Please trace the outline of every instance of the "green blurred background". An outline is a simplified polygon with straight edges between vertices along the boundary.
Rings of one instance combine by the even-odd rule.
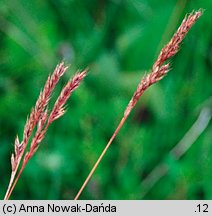
[[[166,78],[152,87],[144,94],[112,145],[80,198],[85,199],[212,199],[212,125],[210,121],[212,86],[212,1],[208,0],[168,0],[45,0],[30,1],[26,0],[0,0],[0,171],[0,195],[3,199],[10,176],[10,157],[13,150],[14,139],[17,134],[22,138],[23,129],[27,116],[34,105],[48,75],[61,60],[72,65],[59,84],[52,99],[56,97],[64,84],[75,71],[89,66],[89,74],[68,102],[68,112],[52,125],[40,147],[25,169],[12,195],[11,199],[73,199],[119,122],[128,103],[142,76],[150,69],[160,50],[171,37],[187,12],[201,8],[205,9],[204,14],[191,30],[182,45],[179,53],[172,60],[172,70]],[[183,145],[191,145],[178,161],[169,153],[180,141],[192,126],[197,126],[193,133],[189,133]],[[148,175],[162,162],[170,169],[164,173],[162,168],[152,177]],[[194,125],[200,113],[209,106],[209,112]],[[198,129],[202,133],[198,137]]]

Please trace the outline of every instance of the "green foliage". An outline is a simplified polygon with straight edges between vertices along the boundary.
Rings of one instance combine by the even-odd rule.
[[[146,92],[115,140],[82,195],[80,199],[212,199],[211,175],[212,160],[211,153],[212,127],[211,123],[183,157],[179,161],[174,161],[169,158],[169,152],[182,138],[198,117],[201,108],[211,95],[212,69],[212,26],[211,17],[212,1],[136,0],[103,0],[99,1],[95,0],[59,0],[35,1],[21,0],[17,1],[9,0],[1,0],[0,5],[0,153],[1,163],[0,194],[3,198],[9,180],[10,170],[10,156],[13,149],[13,144],[16,134],[22,135],[26,118],[35,102],[48,75],[54,68],[59,61],[63,60],[71,65],[69,72],[62,79],[55,95],[68,79],[78,68],[83,69],[89,65],[89,74],[68,102],[68,110],[64,117],[53,124],[35,156],[30,161],[19,180],[11,199],[72,199],[75,195],[112,134],[121,118],[125,108],[145,71],[150,69],[159,51],[171,37],[186,13],[201,7],[205,10],[204,14],[191,30],[182,45],[180,52],[172,61],[172,70],[165,79],[153,86]],[[141,183],[154,167],[162,162],[169,164],[170,168],[169,172],[159,180],[143,198]]]

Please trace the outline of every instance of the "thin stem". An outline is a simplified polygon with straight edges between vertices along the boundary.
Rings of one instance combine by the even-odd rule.
[[[79,191],[74,199],[74,200],[78,200],[78,199],[88,182],[98,166],[105,154],[108,149],[116,136],[121,128],[125,122],[128,116],[129,115],[127,115],[123,117],[115,131],[109,141],[99,157],[92,169],[88,175],[86,179],[81,187]]]
[[[8,195],[12,186],[12,184],[14,180],[16,172],[12,172],[11,175],[9,184],[5,195],[4,200],[8,200]]]
[[[7,201],[10,197],[19,179],[21,174],[22,174],[23,171],[25,167],[28,162],[28,160],[23,164],[22,165],[22,166],[15,179],[13,184],[12,185],[12,186],[6,198]]]
[[[16,174],[18,170],[18,168],[20,164],[24,151],[23,152],[18,160],[18,162],[16,168],[11,174],[10,181],[5,195],[4,200],[8,200],[10,196],[9,194],[12,194],[10,193],[12,186],[12,185],[16,176]]]

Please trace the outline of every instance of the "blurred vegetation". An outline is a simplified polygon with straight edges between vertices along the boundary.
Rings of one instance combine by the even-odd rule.
[[[54,95],[55,97],[64,84],[75,71],[89,66],[89,73],[83,83],[69,100],[67,114],[52,125],[46,137],[35,156],[31,160],[24,171],[12,195],[11,199],[73,199],[90,170],[122,117],[125,108],[142,76],[149,70],[160,50],[171,37],[186,13],[202,8],[206,10],[204,14],[191,30],[182,45],[180,52],[172,61],[172,70],[166,78],[152,87],[145,93],[112,145],[80,198],[85,199],[212,199],[212,168],[212,126],[211,122],[182,158],[174,162],[168,156],[170,151],[182,138],[197,119],[201,109],[212,95],[212,1],[170,0],[62,0],[31,1],[25,0],[0,0],[0,7],[0,172],[0,196],[3,197],[7,187],[11,170],[10,161],[14,140],[17,133],[21,138],[26,118],[35,102],[48,75],[61,60],[72,66],[63,78]],[[154,168],[164,160],[170,167],[170,171],[164,176],[142,197],[142,182]]]

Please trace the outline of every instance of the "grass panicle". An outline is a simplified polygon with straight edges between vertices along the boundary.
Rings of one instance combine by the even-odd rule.
[[[178,51],[180,46],[180,44],[190,29],[202,14],[202,10],[197,10],[199,11],[193,12],[184,18],[181,24],[178,29],[169,42],[161,51],[158,57],[153,66],[151,71],[147,76],[143,77],[138,85],[138,86],[125,110],[123,117],[120,122],[109,141],[102,152],[82,185],[80,189],[75,197],[75,200],[77,200],[81,194],[90,179],[98,166],[108,149],[111,144],[121,128],[127,119],[130,113],[144,92],[152,85],[160,80],[169,72],[170,68],[170,64],[165,62],[175,55]]]
[[[17,135],[14,146],[16,151],[11,156],[11,163],[12,169],[11,176],[8,188],[4,199],[9,199],[10,196],[20,176],[28,162],[30,158],[34,155],[37,150],[47,131],[51,123],[62,116],[65,112],[65,105],[72,92],[78,87],[83,79],[86,75],[87,70],[80,72],[76,73],[67,83],[62,90],[51,111],[49,110],[48,105],[52,93],[61,76],[65,73],[68,67],[65,66],[63,62],[57,66],[52,75],[49,75],[43,89],[40,93],[37,101],[34,108],[33,107],[30,114],[26,122],[24,129],[23,137],[23,141],[21,143]],[[32,138],[29,150],[27,152],[26,149],[27,145],[29,144],[30,138],[34,130],[36,130]]]

